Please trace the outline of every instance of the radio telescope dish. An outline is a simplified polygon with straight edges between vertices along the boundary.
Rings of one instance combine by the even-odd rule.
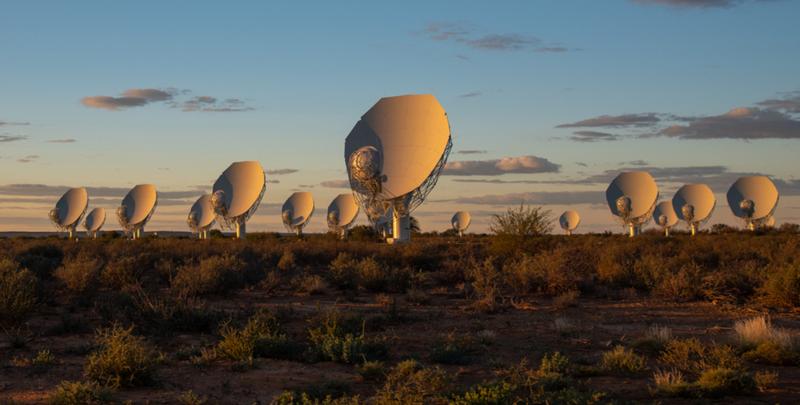
[[[224,171],[214,184],[210,201],[216,214],[224,221],[224,225],[229,228],[234,227],[236,232],[236,237],[242,239],[246,238],[246,222],[257,209],[266,189],[266,178],[262,166],[256,161],[243,161],[233,163]]]
[[[346,232],[357,216],[359,212],[359,207],[355,197],[351,194],[340,194],[329,205],[327,213],[327,221],[330,231],[336,233],[343,240],[346,236]]]
[[[571,210],[567,210],[561,215],[559,219],[559,223],[561,227],[567,234],[567,235],[571,235],[573,231],[577,228],[581,220],[580,216],[577,211]]]
[[[678,223],[679,219],[673,207],[673,201],[662,201],[656,205],[652,216],[655,223],[664,230],[665,236],[669,237],[670,229]]]
[[[105,208],[99,207],[93,209],[86,217],[84,223],[84,227],[88,233],[92,236],[93,239],[96,239],[97,234],[104,224],[106,219],[106,213]]]
[[[734,215],[744,220],[749,230],[754,230],[760,226],[773,215],[779,199],[779,193],[773,182],[767,176],[748,176],[740,178],[732,185],[727,194],[727,201]]]
[[[770,216],[764,223],[763,226],[768,229],[774,228],[776,224],[776,221],[774,216]]]
[[[464,232],[468,229],[471,223],[471,216],[469,212],[465,211],[459,211],[454,214],[451,220],[451,224],[454,230],[458,232],[459,237],[462,237]]]
[[[158,197],[156,187],[151,184],[140,184],[132,188],[123,199],[121,205],[117,210],[117,214],[120,225],[126,233],[130,234],[133,239],[140,239],[145,226],[150,219],[156,209]]]
[[[410,213],[423,202],[435,185],[448,157],[452,144],[449,122],[445,111],[433,95],[405,95],[382,98],[361,117],[345,140],[345,161],[351,186],[356,198],[373,224],[393,208],[393,237],[389,242],[407,242],[410,237]]]
[[[611,183],[606,191],[607,201],[612,214],[618,218],[629,231],[629,236],[634,237],[640,230],[641,226],[649,220],[659,195],[658,188],[652,176],[646,172],[625,172],[618,175]]]
[[[309,192],[295,192],[287,199],[282,208],[282,217],[284,225],[288,231],[295,232],[298,236],[302,236],[302,230],[308,223],[314,212],[314,203],[312,194]]]
[[[191,208],[187,218],[187,223],[192,231],[197,234],[199,239],[208,239],[208,231],[213,225],[216,219],[216,214],[213,206],[211,203],[211,194],[205,194],[198,198]]]
[[[694,237],[700,225],[708,220],[713,212],[716,204],[716,199],[713,192],[710,187],[705,184],[689,184],[681,187],[676,193],[672,200],[672,204],[679,219],[687,223]]]
[[[50,219],[56,228],[61,231],[68,231],[68,239],[73,239],[74,235],[75,229],[85,214],[89,202],[87,190],[82,188],[73,188],[64,193],[57,202],[54,209],[49,212]]]

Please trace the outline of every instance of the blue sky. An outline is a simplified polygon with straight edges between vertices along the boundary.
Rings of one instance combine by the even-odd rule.
[[[445,229],[453,210],[466,209],[476,213],[475,231],[484,230],[489,215],[520,199],[545,205],[556,213],[571,205],[586,213],[585,230],[617,229],[602,204],[603,184],[585,182],[587,178],[633,167],[655,171],[673,168],[672,177],[657,177],[665,199],[683,181],[707,181],[720,196],[715,221],[732,222],[722,195],[737,174],[762,173],[779,180],[784,196],[777,221],[800,222],[796,158],[800,133],[800,24],[800,2],[788,0],[590,0],[561,1],[251,2],[106,2],[17,1],[5,3],[0,18],[0,123],[0,230],[49,230],[46,214],[65,185],[128,188],[137,183],[155,183],[161,191],[203,191],[231,161],[258,159],[267,170],[296,169],[292,174],[276,174],[250,230],[280,230],[277,207],[294,189],[312,190],[321,210],[342,188],[322,187],[321,182],[344,179],[343,139],[358,119],[381,96],[414,93],[434,93],[448,112],[455,146],[450,162],[468,160],[490,165],[495,159],[532,156],[553,165],[525,166],[493,176],[447,174],[418,214],[425,229]],[[109,110],[87,101],[90,96],[118,97],[132,89],[157,89],[169,94],[169,99]],[[190,199],[162,203],[152,222],[153,229],[183,229]],[[51,193],[8,192],[11,184],[53,185]],[[592,126],[557,127],[605,116],[624,119],[587,122]],[[324,215],[318,215],[310,230],[324,229]],[[597,198],[563,193],[598,191]],[[110,198],[97,203],[111,209],[119,203]],[[734,108],[747,108],[742,115],[724,115]],[[214,104],[200,104],[198,97],[214,97]]]

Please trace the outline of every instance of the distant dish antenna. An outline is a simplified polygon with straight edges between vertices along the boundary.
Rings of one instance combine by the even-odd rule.
[[[344,156],[350,183],[356,198],[365,211],[370,222],[374,225],[392,209],[392,238],[386,241],[393,243],[407,242],[410,237],[410,213],[423,202],[435,185],[448,157],[452,144],[449,124],[446,112],[433,95],[405,95],[382,98],[365,113],[346,138]]]
[[[329,205],[327,213],[327,223],[330,231],[338,235],[340,239],[345,239],[347,230],[353,223],[359,212],[359,207],[355,198],[351,193],[338,195]]]
[[[734,215],[740,218],[745,222],[747,229],[754,230],[760,227],[773,216],[779,200],[779,193],[773,182],[767,176],[747,176],[740,178],[732,185],[727,194],[727,201]]]
[[[774,216],[770,216],[764,223],[763,226],[768,229],[774,228],[776,224],[776,221]]]
[[[101,207],[97,207],[92,210],[86,217],[84,223],[84,227],[89,235],[96,240],[97,234],[104,224],[106,220],[106,213],[105,209]]]
[[[266,177],[262,166],[257,161],[245,161],[232,163],[220,176],[214,184],[210,202],[215,212],[222,220],[222,224],[228,228],[235,228],[236,237],[240,239],[246,239],[246,222],[257,209],[266,190]]]
[[[69,189],[57,202],[54,209],[49,212],[49,218],[56,228],[60,231],[67,231],[69,240],[75,238],[75,230],[85,213],[89,202],[87,190],[81,187]]]
[[[672,200],[672,204],[676,214],[679,219],[686,222],[691,231],[692,236],[696,235],[699,226],[710,218],[715,208],[716,203],[716,199],[713,192],[710,187],[705,184],[688,184],[681,187],[676,193]]]
[[[141,238],[145,226],[155,211],[157,204],[158,197],[156,187],[151,184],[140,184],[132,188],[123,199],[120,207],[117,208],[117,215],[119,223],[125,232],[130,235],[132,239],[137,239]]]
[[[572,232],[579,226],[581,219],[579,213],[573,210],[567,210],[560,216],[559,221],[561,228],[565,231],[567,235],[572,235]]]
[[[652,216],[655,223],[664,230],[665,236],[669,237],[671,228],[678,224],[679,219],[674,209],[672,201],[662,201],[656,205]]]
[[[468,229],[471,223],[471,216],[469,212],[465,211],[459,211],[454,214],[451,220],[451,224],[454,230],[458,233],[459,237],[463,237],[463,233]]]
[[[315,208],[312,194],[309,192],[295,192],[287,199],[282,208],[282,218],[284,225],[288,231],[296,233],[297,236],[302,236],[302,230],[308,223],[313,214]]]
[[[618,175],[611,183],[606,191],[607,201],[612,214],[619,219],[628,230],[631,237],[639,233],[642,225],[649,221],[659,195],[657,186],[651,175],[646,172],[625,172]]]
[[[191,230],[198,235],[198,239],[208,239],[208,230],[212,227],[216,220],[217,215],[211,202],[211,194],[205,194],[198,198],[191,208],[187,218],[187,223]]]

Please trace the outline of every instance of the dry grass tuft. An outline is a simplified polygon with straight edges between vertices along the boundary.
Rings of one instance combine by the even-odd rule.
[[[792,335],[785,329],[774,327],[766,316],[760,316],[754,318],[738,321],[734,324],[734,330],[735,336],[740,345],[747,348],[754,348],[765,342],[769,342],[788,350],[792,350],[795,345]]]

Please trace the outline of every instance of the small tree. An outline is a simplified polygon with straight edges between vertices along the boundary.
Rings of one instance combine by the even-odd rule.
[[[519,208],[509,208],[505,214],[495,214],[490,225],[490,230],[498,236],[535,236],[550,233],[553,227],[553,216],[551,211],[538,207],[525,206],[521,203]]]

